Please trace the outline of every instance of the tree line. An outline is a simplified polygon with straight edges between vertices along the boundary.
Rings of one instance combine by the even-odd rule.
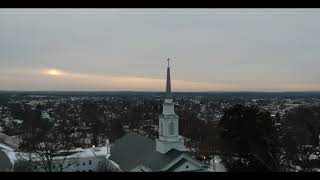
[[[219,154],[229,171],[313,171],[320,166],[320,161],[316,158],[319,154],[320,112],[320,106],[300,106],[292,109],[281,116],[277,114],[274,118],[268,111],[256,106],[246,106],[242,104],[236,104],[223,110],[223,117],[217,122],[199,120],[197,115],[200,110],[198,106],[182,108],[177,105],[176,112],[179,116],[179,133],[189,139],[188,145],[197,147],[197,154],[207,156],[214,154]],[[62,103],[52,109],[52,120],[43,118],[40,113],[48,107],[38,106],[34,108],[27,105],[11,104],[10,109],[13,117],[23,121],[19,128],[22,139],[21,149],[27,152],[36,151],[49,161],[61,149],[69,149],[83,145],[76,134],[80,134],[80,137],[89,137],[93,145],[98,146],[101,142],[102,137],[110,138],[111,142],[124,135],[123,125],[128,125],[130,129],[140,128],[147,119],[151,119],[154,125],[158,125],[158,115],[161,111],[161,105],[157,102],[151,101],[141,104],[126,102],[118,106],[114,104],[107,106],[105,102],[85,101],[79,104]],[[145,128],[146,132],[155,136],[153,131]],[[115,117],[108,112],[112,112],[119,115]]]
[[[207,155],[217,154],[221,156],[225,165],[229,171],[250,171],[273,172],[301,171],[306,172],[319,170],[320,164],[320,159],[318,158],[320,154],[319,148],[320,128],[320,106],[300,106],[287,111],[282,117],[278,114],[274,117],[267,111],[254,105],[246,106],[241,104],[237,104],[224,110],[224,114],[218,124],[214,123],[206,123],[198,119],[190,112],[184,112],[180,118],[182,128],[181,133],[186,136],[193,138],[199,145],[198,154]]]

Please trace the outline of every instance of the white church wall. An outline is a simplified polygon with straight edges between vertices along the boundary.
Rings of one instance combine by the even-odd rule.
[[[198,166],[193,163],[189,162],[191,161],[187,161],[181,165],[175,169],[174,168],[174,172],[190,171],[200,170],[202,168]]]
[[[202,165],[204,165],[200,162],[195,160],[191,157],[190,156],[185,154],[182,154],[179,156],[164,167],[162,169],[163,171],[167,171],[169,169],[179,162],[179,161],[183,159],[188,160],[185,162],[188,162],[192,164],[197,167],[199,167],[196,169],[202,169]],[[187,170],[190,171],[190,170],[191,169]],[[181,167],[180,165],[179,167]]]

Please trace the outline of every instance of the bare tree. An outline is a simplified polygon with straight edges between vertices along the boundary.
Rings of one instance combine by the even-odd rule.
[[[32,171],[40,169],[46,172],[58,171],[62,171],[75,163],[74,161],[70,162],[66,165],[66,161],[71,153],[70,151],[72,146],[70,141],[61,142],[61,138],[60,134],[59,127],[54,127],[44,132],[43,130],[37,129],[37,133],[33,133],[27,132],[23,134],[22,142],[20,146],[21,153],[17,153],[18,167],[21,167],[21,164],[32,166]],[[68,140],[67,138],[62,140]],[[57,162],[59,164],[57,167]]]

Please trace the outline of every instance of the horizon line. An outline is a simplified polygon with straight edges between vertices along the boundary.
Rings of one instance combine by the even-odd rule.
[[[0,90],[0,92],[141,92],[160,93],[165,93],[165,91],[150,91],[132,90]],[[257,93],[255,92],[262,93],[285,93],[300,92],[319,93],[320,93],[320,90],[314,91],[313,90],[307,91],[309,90],[303,91],[254,91],[246,90],[236,91],[232,90],[230,91],[226,90],[224,91],[174,91],[171,93],[222,93],[232,93],[236,92],[249,93]]]

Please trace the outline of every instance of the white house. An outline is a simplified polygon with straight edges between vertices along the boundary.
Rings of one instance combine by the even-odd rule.
[[[69,151],[62,151],[58,152],[62,155],[53,158],[53,162],[52,169],[53,167],[53,172],[57,171],[70,172],[94,172],[117,171],[121,171],[118,165],[112,161],[108,159],[110,155],[110,146],[107,142],[106,145],[101,147],[94,147],[85,149],[81,148],[77,148]],[[34,153],[26,153],[17,151],[13,148],[9,146],[1,144],[0,147],[3,147],[0,152],[0,171],[14,171],[14,166],[16,166],[20,163],[25,162],[31,159],[32,163],[28,164],[29,168],[33,171],[38,172],[43,172],[45,171],[42,166],[38,165],[43,161]]]

